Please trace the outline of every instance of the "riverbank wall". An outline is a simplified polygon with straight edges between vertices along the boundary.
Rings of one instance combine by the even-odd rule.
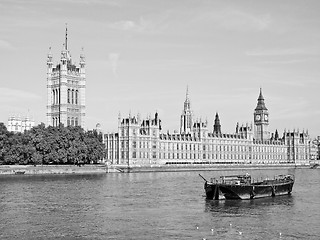
[[[199,164],[181,165],[178,164],[174,165],[160,165],[140,166],[136,166],[114,165],[110,165],[105,168],[108,173],[124,173],[133,172],[131,173],[138,172],[173,172],[194,171],[208,171],[231,170],[249,170],[272,169],[279,169],[302,168],[310,168],[310,165],[306,165],[284,164],[202,164],[204,165]]]
[[[306,168],[310,168],[310,165],[281,164],[255,164],[257,165],[249,164],[222,164],[202,165],[198,164],[182,165],[160,165],[138,166],[112,165],[97,164],[91,165],[82,165],[81,167],[74,165],[35,165],[37,166],[29,165],[0,165],[0,175],[18,175],[55,174],[94,174],[117,173],[161,172],[173,172],[196,171],[206,171],[239,170],[249,170],[272,169]]]
[[[103,164],[97,164],[91,165],[83,165],[79,167],[80,166],[72,165],[35,165],[37,166],[31,165],[0,165],[0,175],[12,175],[14,174],[19,175],[26,174],[24,175],[46,174],[105,174],[106,172],[106,166]]]

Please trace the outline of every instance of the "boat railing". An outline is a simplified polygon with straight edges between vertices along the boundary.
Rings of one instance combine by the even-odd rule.
[[[251,178],[251,176],[247,174],[245,175],[240,175],[224,176],[220,176],[220,178],[212,178],[210,179],[210,183],[215,184],[224,184],[241,185],[260,184],[269,184],[275,181],[275,180],[279,182],[285,182],[289,180],[293,180],[294,182],[294,176],[289,174],[287,175],[275,175],[273,179],[268,177],[264,178],[258,179]]]
[[[219,178],[212,178],[210,179],[211,183],[220,184],[227,184],[244,185],[251,184],[252,180],[250,175],[246,174],[247,175],[238,175],[226,176],[222,176]]]

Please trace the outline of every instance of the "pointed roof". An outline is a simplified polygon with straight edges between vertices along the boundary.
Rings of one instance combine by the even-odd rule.
[[[216,123],[220,124],[220,121],[219,117],[218,112],[216,112],[215,119],[215,123]]]
[[[255,110],[268,110],[265,105],[264,100],[264,98],[262,94],[262,90],[260,87],[260,93],[258,99],[257,108],[256,106]]]
[[[66,27],[65,40],[65,50],[68,50],[68,48],[67,45],[68,47],[67,42],[67,24],[66,22]]]
[[[187,84],[186,95],[186,102],[187,102],[191,101],[189,99],[189,95],[188,86]]]

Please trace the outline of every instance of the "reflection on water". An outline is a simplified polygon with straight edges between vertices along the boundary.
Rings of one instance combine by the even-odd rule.
[[[268,209],[270,206],[275,207],[288,207],[293,206],[294,202],[294,197],[291,195],[286,195],[282,196],[278,196],[273,198],[272,197],[268,198],[263,198],[248,200],[211,200],[205,199],[205,211],[214,213],[219,212],[220,214],[223,212],[229,214],[247,214],[249,210],[249,214],[253,214],[257,211],[264,211],[264,209]]]

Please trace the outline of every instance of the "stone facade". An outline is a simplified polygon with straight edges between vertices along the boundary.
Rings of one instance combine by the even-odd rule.
[[[78,126],[85,127],[85,102],[86,98],[85,94],[86,88],[85,63],[85,57],[83,53],[80,54],[80,62],[77,67],[72,61],[70,53],[68,49],[67,36],[67,28],[66,30],[66,35],[61,54],[60,62],[55,66],[53,66],[53,61],[51,51],[51,47],[47,57],[47,124],[53,126],[58,126],[61,122],[65,126]]]
[[[195,121],[187,119],[192,116],[190,106],[190,100],[187,92],[187,94],[181,119],[180,133],[162,133],[161,128],[161,121],[157,113],[153,116],[141,121],[140,116],[129,116],[125,118],[118,117],[118,133],[104,134],[104,142],[106,146],[106,161],[110,164],[116,165],[137,166],[167,165],[174,164],[283,164],[308,165],[310,157],[310,139],[308,132],[290,131],[285,131],[281,137],[279,135],[277,131],[270,136],[268,129],[269,121],[269,115],[268,110],[265,106],[261,89],[257,106],[254,112],[254,126],[248,124],[242,125],[237,124],[235,133],[227,134],[221,132],[221,126],[218,113],[216,113],[214,122],[213,131],[208,130],[208,122],[200,120]],[[189,129],[190,121],[192,124]]]
[[[18,132],[22,133],[26,130],[30,130],[35,124],[34,120],[33,120],[28,117],[22,117],[12,116],[8,118],[7,130],[11,132],[18,133]]]

